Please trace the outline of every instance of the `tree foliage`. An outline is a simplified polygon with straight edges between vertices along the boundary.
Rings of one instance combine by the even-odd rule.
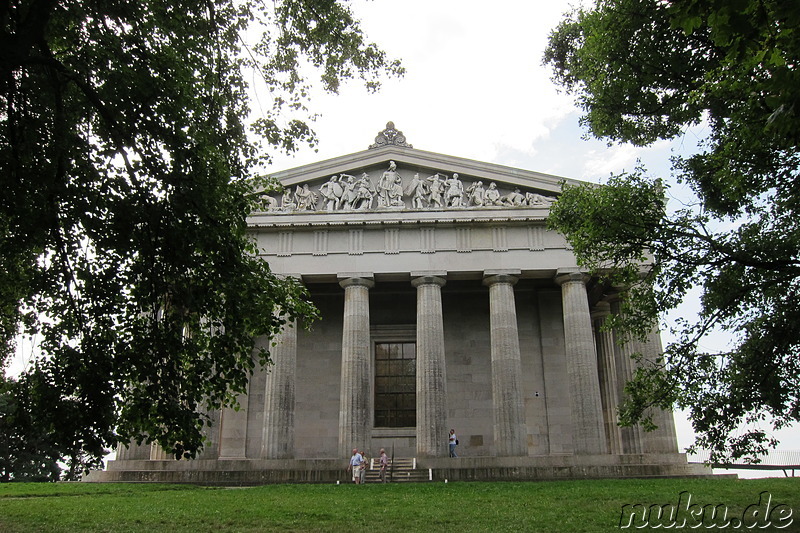
[[[56,481],[60,479],[61,469],[58,464],[61,454],[52,443],[47,433],[39,432],[36,424],[32,423],[31,417],[35,417],[38,413],[26,408],[28,396],[25,389],[21,388],[19,383],[0,375],[0,482],[19,481]]]
[[[42,354],[14,387],[36,435],[45,435],[59,453],[83,464],[103,455],[106,447],[120,441],[152,439],[178,456],[192,457],[202,445],[203,412],[229,404],[244,388],[255,365],[268,363],[268,349],[254,350],[254,337],[273,335],[290,321],[317,316],[301,284],[272,274],[247,233],[246,219],[266,184],[256,176],[273,150],[291,151],[316,139],[307,122],[307,94],[315,71],[327,90],[335,91],[342,80],[359,76],[373,90],[382,74],[401,74],[403,69],[366,40],[346,3],[335,0],[215,0],[185,1],[11,0],[0,5],[0,348],[3,361],[10,357],[18,334],[35,335]],[[261,103],[271,101],[251,123],[247,78],[259,78]]]
[[[696,193],[699,202],[670,212],[666,208],[660,179],[651,178],[643,168],[613,177],[605,187],[567,187],[551,212],[550,225],[566,234],[582,264],[603,271],[632,288],[626,296],[626,312],[616,322],[639,334],[652,326],[654,320],[682,302],[697,287],[702,293],[698,321],[679,321],[675,328],[677,340],[666,348],[664,358],[653,365],[644,364],[627,390],[634,393],[622,409],[622,421],[629,423],[645,418],[649,405],[678,406],[689,410],[699,445],[711,449],[716,460],[754,456],[776,443],[768,432],[800,421],[800,308],[797,304],[800,290],[800,150],[800,3],[775,0],[601,0],[591,9],[571,12],[552,33],[544,61],[552,66],[555,81],[574,94],[585,112],[581,122],[597,137],[640,145],[681,136],[689,126],[704,124],[710,133],[694,156],[673,158],[673,173]],[[705,353],[700,343],[714,327],[729,331],[735,340],[724,353]],[[644,282],[639,272],[642,261],[649,265]]]

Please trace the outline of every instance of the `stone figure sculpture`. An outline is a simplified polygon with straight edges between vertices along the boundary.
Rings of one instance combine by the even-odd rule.
[[[356,195],[353,208],[357,210],[367,210],[372,208],[375,191],[373,186],[367,174],[364,172],[358,180],[356,186]]]
[[[317,197],[316,193],[310,191],[308,184],[304,184],[302,188],[298,185],[295,190],[294,197],[294,201],[298,210],[316,210]]]
[[[480,207],[484,205],[484,200],[485,190],[483,186],[482,181],[477,181],[470,185],[467,189],[467,206],[475,206]]]
[[[416,173],[410,184],[405,191],[406,195],[411,196],[411,205],[413,209],[423,209],[427,207],[427,203],[429,192],[429,188],[427,182],[419,177],[419,173]]]
[[[522,206],[526,204],[524,195],[522,195],[519,188],[515,188],[513,192],[510,193],[502,198],[502,203],[508,206],[517,207]]]
[[[528,192],[525,195],[527,205],[534,207],[548,207],[557,200],[555,197],[544,196],[536,193],[532,193]]]
[[[380,207],[385,207],[390,206],[390,192],[394,185],[396,177],[398,177],[396,164],[394,161],[390,161],[388,170],[384,172],[377,185],[378,205]]]
[[[355,175],[340,174],[340,183],[343,189],[343,192],[341,200],[341,208],[344,210],[349,210],[354,209],[354,205],[357,199],[357,185]]]
[[[259,202],[259,207],[264,211],[273,211],[278,209],[278,200],[272,196],[266,195],[262,195]]]
[[[439,172],[425,179],[430,182],[429,187],[429,207],[432,208],[436,205],[440,208],[444,207],[443,204],[443,196],[445,189],[444,183],[440,177]]]
[[[353,211],[363,211],[378,208],[407,209],[406,198],[410,198],[410,209],[441,209],[475,207],[525,207],[549,207],[557,198],[531,192],[521,192],[519,186],[507,195],[501,195],[496,183],[491,181],[486,189],[482,180],[476,180],[466,187],[456,172],[449,177],[438,172],[424,179],[417,172],[411,181],[404,186],[395,161],[390,161],[388,169],[382,173],[376,185],[365,171],[358,177],[346,174],[333,175],[315,191],[310,189],[309,184],[297,185],[292,193],[291,188],[284,191],[280,207],[276,198],[264,195],[260,204],[264,210],[279,210],[285,212],[323,209],[330,212],[342,210]]]
[[[457,173],[454,173],[453,176],[445,181],[446,188],[445,201],[446,207],[462,207],[464,190],[463,184],[459,178]]]
[[[326,182],[321,185],[319,191],[324,199],[323,205],[325,210],[332,211],[339,209],[343,192],[343,188],[339,182],[339,177],[335,174]]]
[[[489,186],[484,195],[484,205],[488,206],[501,205],[501,197],[495,182],[491,182]]]
[[[282,198],[281,209],[286,212],[290,211],[294,211],[297,207],[295,202],[293,200],[291,191],[288,187],[284,192]]]
[[[388,207],[405,207],[405,203],[403,199],[402,178],[398,175],[395,180],[392,186],[389,190],[388,195]]]

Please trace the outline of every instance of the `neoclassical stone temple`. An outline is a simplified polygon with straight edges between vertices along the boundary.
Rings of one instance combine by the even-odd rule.
[[[252,214],[249,222],[262,253],[274,272],[301,279],[323,317],[309,328],[287,327],[272,350],[273,366],[254,375],[239,409],[215,413],[207,447],[199,459],[177,462],[150,445],[122,447],[105,472],[93,474],[92,479],[245,483],[342,480],[351,449],[358,446],[374,458],[383,447],[397,458],[410,458],[433,479],[537,479],[702,474],[711,472],[690,464],[678,450],[672,413],[657,413],[657,431],[618,427],[614,419],[625,381],[633,370],[633,351],[654,358],[662,349],[657,331],[648,342],[619,346],[613,333],[599,329],[608,315],[620,311],[615,294],[580,270],[563,236],[546,228],[545,219],[564,178],[415,149],[390,122],[367,150],[275,174],[285,188],[285,194],[264,197],[263,210]],[[448,429],[454,428],[460,441],[457,458],[448,458]]]

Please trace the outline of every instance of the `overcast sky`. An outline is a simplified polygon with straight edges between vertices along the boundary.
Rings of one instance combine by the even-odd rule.
[[[631,169],[637,157],[664,162],[672,146],[663,142],[653,148],[615,147],[609,150],[603,142],[582,140],[583,131],[578,124],[579,113],[571,96],[558,92],[541,60],[548,36],[571,3],[561,0],[546,2],[499,1],[492,4],[470,0],[434,1],[405,0],[396,2],[356,0],[350,3],[368,38],[381,46],[391,57],[401,59],[408,72],[403,78],[386,80],[380,93],[370,94],[356,82],[347,83],[339,95],[317,94],[311,103],[312,111],[322,114],[314,125],[320,140],[317,153],[308,148],[291,157],[276,157],[274,171],[322,159],[351,153],[365,149],[390,119],[415,148],[595,182],[623,169]],[[691,136],[673,145],[693,147],[695,139]]]
[[[376,42],[390,57],[401,59],[408,73],[402,78],[385,80],[381,91],[372,95],[356,82],[347,83],[337,95],[315,94],[310,111],[321,114],[313,127],[320,138],[317,150],[305,149],[292,156],[277,156],[270,171],[277,171],[366,149],[390,119],[414,148],[599,183],[611,174],[633,169],[638,158],[655,174],[667,179],[672,205],[691,200],[692,194],[669,178],[669,156],[690,153],[704,133],[702,126],[685,132],[681,138],[643,149],[627,145],[608,147],[605,142],[584,139],[586,132],[579,125],[580,112],[575,106],[574,97],[559,92],[541,58],[551,31],[577,1],[553,0],[546,2],[451,0],[406,0],[393,2],[356,0],[350,3],[369,40]],[[680,413],[676,418],[681,448],[693,441],[690,425]],[[800,432],[796,429],[781,432],[782,448],[800,449]],[[724,350],[727,339],[721,335],[707,341],[705,350]],[[697,303],[688,302],[684,317]]]

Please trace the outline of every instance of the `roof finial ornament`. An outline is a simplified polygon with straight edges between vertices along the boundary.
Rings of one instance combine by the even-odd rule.
[[[377,148],[388,145],[392,145],[413,148],[413,145],[407,143],[405,137],[402,132],[396,129],[393,122],[389,121],[386,125],[386,128],[377,135],[375,139],[375,143],[369,146],[369,149]]]

